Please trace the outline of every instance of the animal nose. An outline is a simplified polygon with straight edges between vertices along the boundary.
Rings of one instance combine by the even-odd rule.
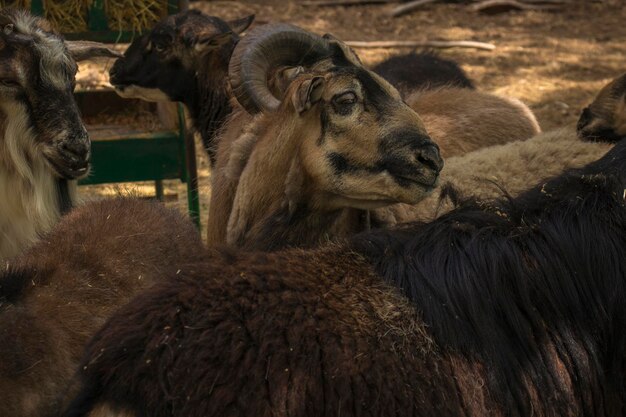
[[[90,148],[89,141],[82,138],[76,139],[65,141],[60,144],[60,149],[64,156],[75,164],[78,165],[84,165],[89,162],[89,158]]]
[[[439,149],[436,145],[432,144],[426,144],[419,148],[416,152],[416,161],[426,167],[427,169],[432,170],[435,174],[439,174],[442,169],[444,165],[443,160],[440,155]]]
[[[110,69],[109,74],[109,79],[111,84],[115,84],[116,81],[118,76],[118,72],[115,66],[115,65]]]
[[[118,84],[123,82],[119,79],[124,77],[124,71],[120,71],[120,63],[121,59],[118,59],[109,70],[109,82],[114,85]]]

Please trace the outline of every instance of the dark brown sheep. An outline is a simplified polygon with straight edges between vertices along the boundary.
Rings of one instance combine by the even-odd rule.
[[[94,412],[140,417],[329,416],[481,416],[506,417],[619,416],[626,410],[626,219],[626,142],[619,143],[601,160],[540,185],[517,198],[484,205],[469,203],[430,224],[416,224],[357,236],[348,242],[310,251],[296,250],[268,254],[213,250],[202,261],[183,266],[180,273],[141,294],[109,320],[89,344],[81,368],[83,388],[64,417],[82,417]]]
[[[56,415],[69,389],[69,383],[75,371],[86,342],[113,312],[141,290],[168,276],[175,275],[178,263],[189,260],[200,251],[201,243],[198,233],[189,220],[157,203],[127,199],[115,199],[88,204],[76,209],[62,219],[56,228],[22,256],[3,265],[0,275],[0,390],[0,415],[8,417],[39,417]]]

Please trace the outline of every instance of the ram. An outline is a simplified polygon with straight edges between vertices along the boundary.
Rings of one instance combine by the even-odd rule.
[[[54,224],[63,212],[76,202],[76,179],[87,175],[90,158],[90,144],[89,137],[80,117],[73,93],[77,68],[76,61],[102,56],[112,57],[120,55],[98,43],[66,41],[51,29],[47,21],[13,9],[2,9],[0,13],[0,260],[16,255]]]
[[[434,222],[372,232],[313,250],[294,249],[276,253],[252,253],[223,249],[209,252],[201,262],[190,263],[119,310],[89,343],[80,370],[83,387],[63,417],[110,415],[165,417],[270,416],[427,416],[436,417],[489,416],[527,417],[532,416],[622,416],[626,405],[626,256],[626,142],[621,142],[601,160],[543,183],[516,198],[486,205],[468,203]]]
[[[227,240],[236,245],[244,245],[261,237],[272,244],[281,244],[286,239],[316,244],[330,234],[341,233],[358,226],[362,220],[356,210],[378,207],[395,202],[416,203],[434,187],[443,163],[437,145],[430,140],[418,115],[402,101],[397,91],[382,78],[364,68],[354,53],[336,38],[318,36],[286,23],[253,28],[237,45],[230,62],[230,83],[237,99],[243,108],[235,112],[225,126],[220,140],[209,217],[209,241],[213,243]],[[266,82],[271,72],[274,80],[290,80],[284,94],[276,97],[271,83]],[[271,237],[275,233],[285,233],[290,236]]]

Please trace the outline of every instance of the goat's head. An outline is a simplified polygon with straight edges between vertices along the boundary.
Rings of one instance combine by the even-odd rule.
[[[415,203],[434,187],[443,164],[437,145],[430,139],[420,118],[401,98],[397,90],[379,76],[363,67],[355,53],[343,43],[329,35],[320,37],[288,24],[277,24],[259,28],[250,32],[237,46],[230,63],[230,81],[233,92],[242,106],[250,113],[260,112],[280,115],[283,125],[297,134],[299,142],[298,160],[313,188],[324,196],[324,204],[331,208],[342,207],[372,208],[397,202]]]
[[[160,22],[147,34],[135,40],[129,47],[122,58],[118,59],[110,70],[110,82],[121,96],[129,98],[138,98],[150,101],[183,101],[196,86],[193,81],[199,68],[206,66],[211,70],[202,75],[217,77],[216,82],[223,83],[227,73],[229,58],[238,39],[238,34],[242,32],[252,23],[254,15],[229,22],[191,10],[170,16]]]
[[[90,153],[90,141],[80,116],[73,94],[77,68],[76,61],[97,56],[116,56],[116,53],[99,44],[88,42],[67,42],[54,32],[47,21],[17,10],[5,9],[0,12],[0,111],[6,133],[4,141],[16,140],[16,143],[5,143],[5,147],[13,152],[25,152],[31,156],[41,152],[57,176],[70,179],[85,175],[88,169]]]
[[[614,143],[626,137],[626,74],[623,75],[614,80],[604,87],[598,94],[594,101],[587,107],[583,111],[578,121],[577,130],[580,137],[585,140],[594,141],[604,141]]]

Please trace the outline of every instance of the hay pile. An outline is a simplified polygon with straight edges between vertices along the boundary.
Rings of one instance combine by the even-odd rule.
[[[154,24],[167,15],[168,7],[167,1],[163,0],[105,0],[104,3],[106,16],[109,28],[114,31],[129,31],[135,33],[152,28]],[[45,18],[50,21],[57,30],[66,33],[82,32],[88,30],[89,9],[93,0],[43,0]],[[0,0],[0,8],[13,7],[30,9],[31,0]]]
[[[105,5],[110,30],[140,32],[146,29],[152,28],[154,24],[167,15],[167,2],[162,0],[106,0]]]
[[[11,7],[16,8],[22,8],[29,9],[30,7],[30,0],[0,0],[0,9],[5,8]]]
[[[45,18],[52,23],[55,28],[61,32],[78,32],[87,30],[87,22],[88,10],[91,0],[44,0],[43,4],[44,8]]]

